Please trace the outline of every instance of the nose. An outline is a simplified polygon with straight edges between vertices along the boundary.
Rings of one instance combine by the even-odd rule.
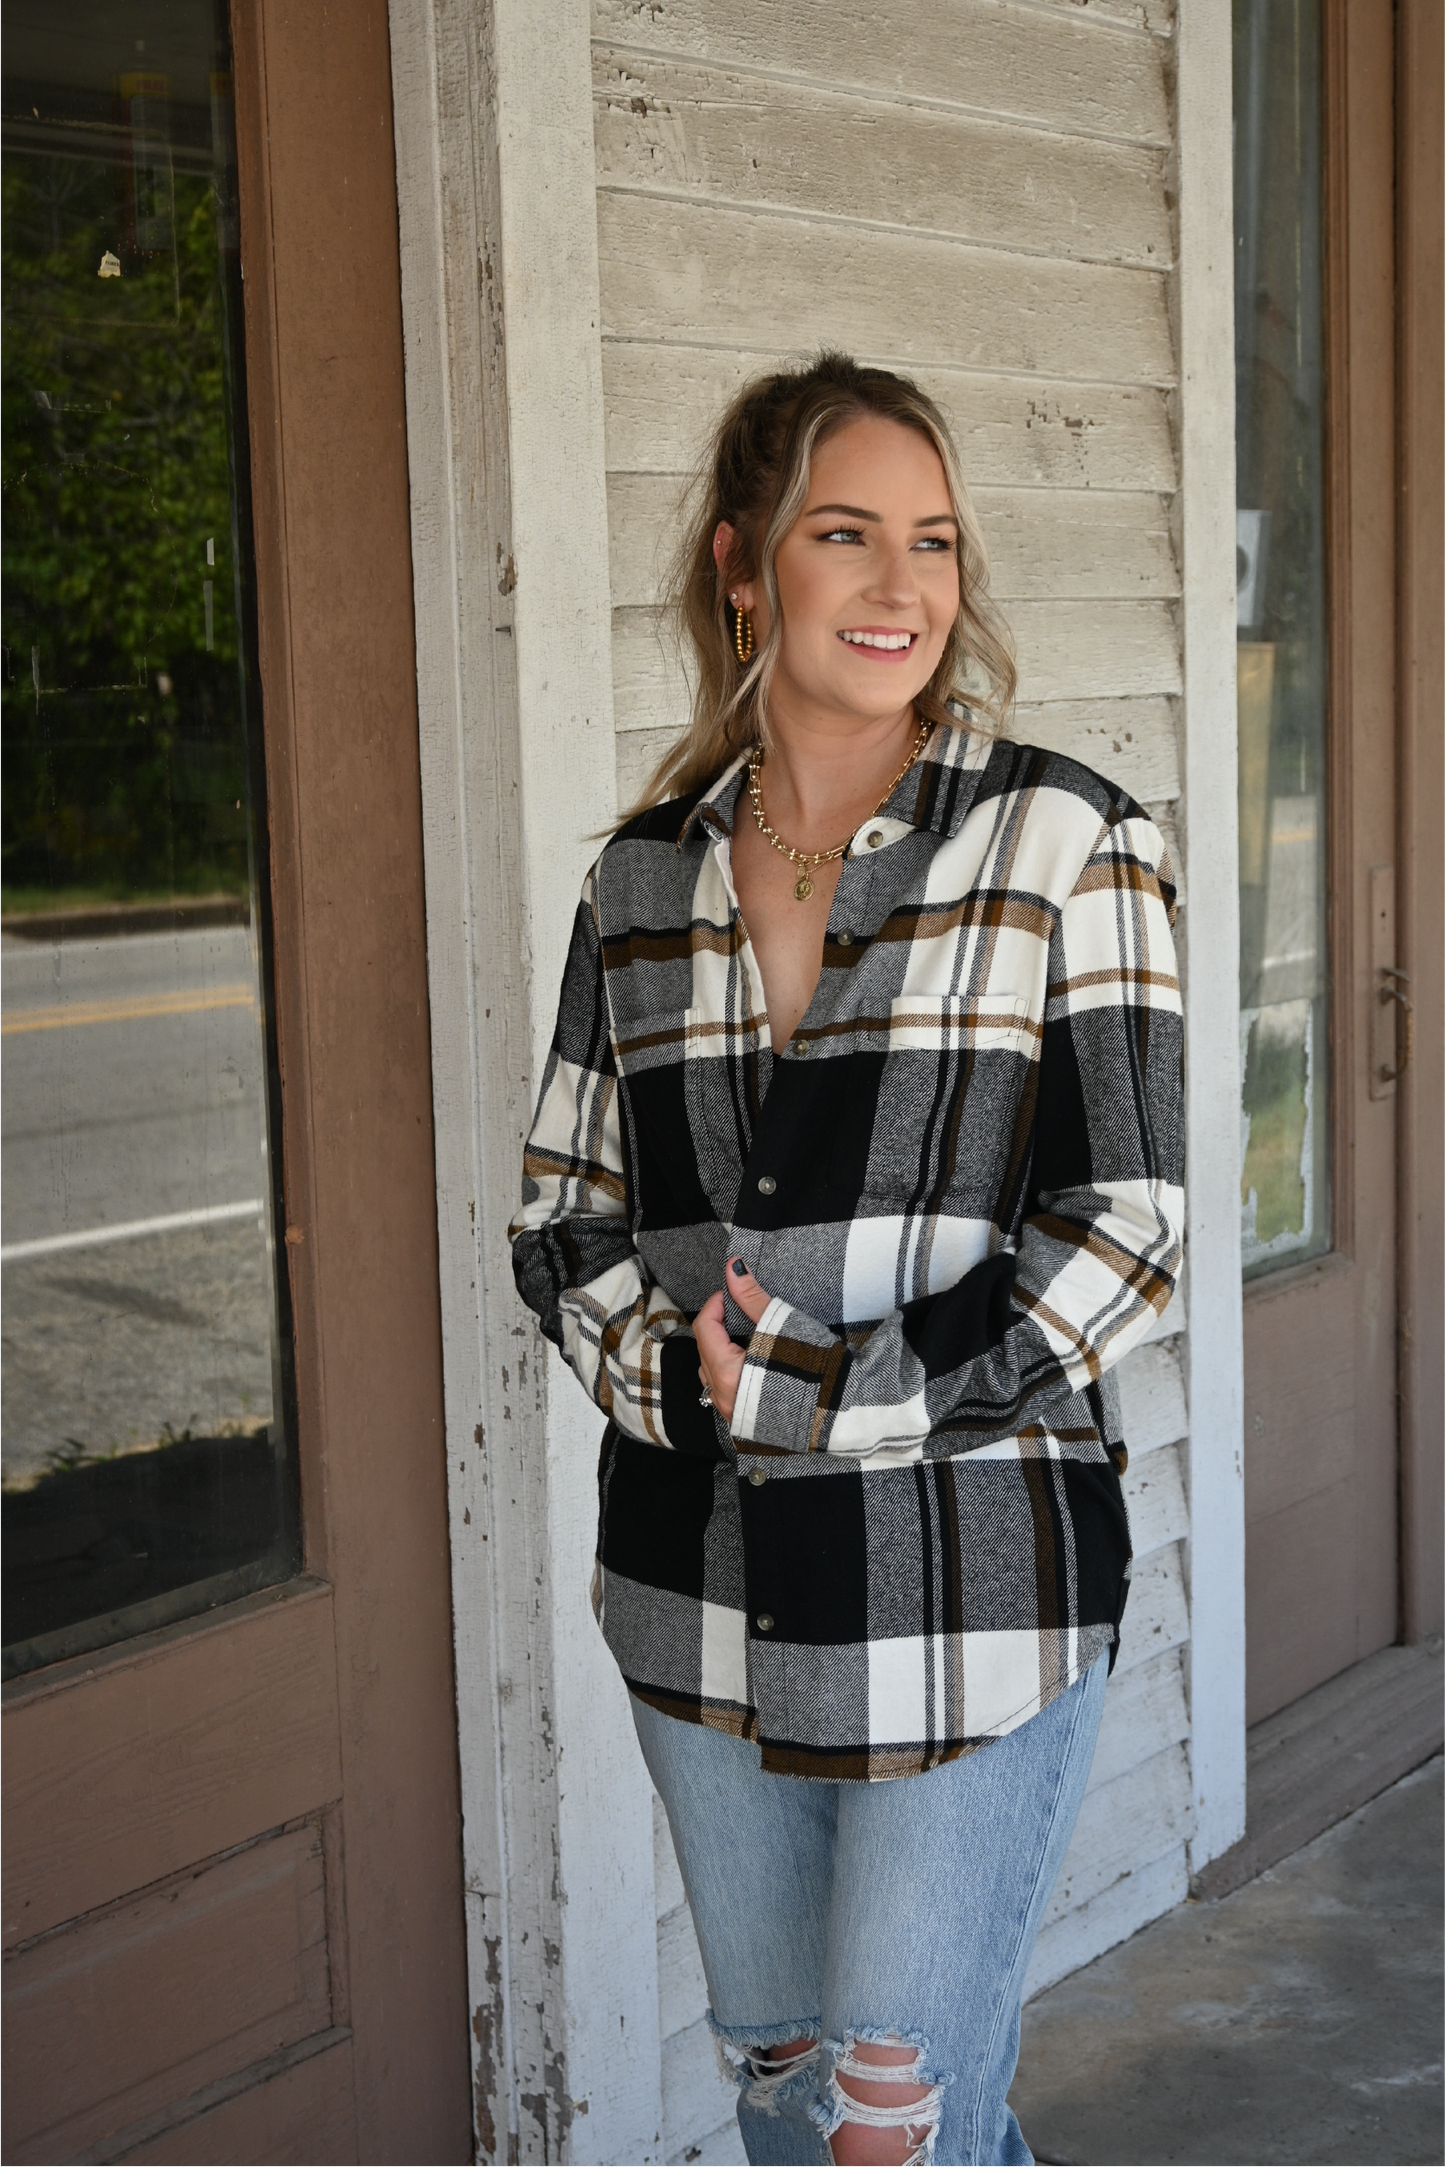
[[[920,597],[911,550],[905,541],[884,541],[872,554],[869,582],[864,591],[865,598],[887,607],[906,609],[915,606]]]

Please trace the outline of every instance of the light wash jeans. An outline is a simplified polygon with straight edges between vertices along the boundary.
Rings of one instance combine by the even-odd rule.
[[[1103,1705],[1108,1660],[1102,1657],[1073,1687],[1008,1737],[926,1774],[875,1784],[798,1779],[762,1772],[757,1746],[659,1713],[633,1697],[633,1715],[647,1765],[667,1812],[705,1967],[713,2028],[740,2088],[738,2117],[749,2161],[779,2167],[831,2161],[828,2138],[842,2120],[874,2122],[837,2084],[837,2073],[931,2085],[928,2100],[883,2111],[883,2120],[913,2129],[917,2160],[941,2163],[1029,2163],[1032,2157],[1006,2098],[1017,2060],[1021,1996],[1031,1950],[1084,1795]],[[916,2046],[916,2064],[892,2072],[847,2060],[853,2043],[887,2040]],[[784,2067],[763,2052],[801,2038],[821,2039],[821,2049]]]

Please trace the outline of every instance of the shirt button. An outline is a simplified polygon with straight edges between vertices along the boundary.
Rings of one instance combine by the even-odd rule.
[[[804,1040],[795,1040],[793,1050],[797,1058],[806,1058],[811,1050],[810,1041]]]
[[[749,1471],[748,1480],[754,1486],[761,1486],[767,1481],[766,1471],[759,1467],[755,1467]]]
[[[881,846],[885,839],[882,829],[873,829],[866,837],[867,846],[871,849],[875,849]]]
[[[758,1630],[763,1633],[772,1632],[774,1625],[774,1620],[771,1614],[763,1613],[758,1615],[756,1622]]]
[[[775,1178],[768,1175],[759,1178],[757,1185],[759,1193],[765,1196],[770,1196],[775,1193],[777,1186]]]
[[[853,937],[850,930],[843,929],[836,936],[837,945],[844,947],[852,946]]]

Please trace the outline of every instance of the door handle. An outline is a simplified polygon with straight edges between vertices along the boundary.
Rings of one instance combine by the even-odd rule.
[[[1379,969],[1382,980],[1378,996],[1381,1007],[1396,1006],[1397,1054],[1399,1049],[1399,1022],[1403,1016],[1404,1028],[1403,1056],[1394,1063],[1382,1063],[1379,1072],[1382,1081],[1395,1081],[1408,1069],[1413,1055],[1414,1027],[1413,1002],[1403,988],[1410,984],[1409,973],[1395,967],[1382,965]]]

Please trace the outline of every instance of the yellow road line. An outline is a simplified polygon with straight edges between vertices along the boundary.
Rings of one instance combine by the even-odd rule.
[[[220,1009],[255,1007],[254,989],[242,984],[210,989],[127,997],[12,1012],[0,1025],[0,1035],[80,1027],[95,1024],[181,1015]]]

